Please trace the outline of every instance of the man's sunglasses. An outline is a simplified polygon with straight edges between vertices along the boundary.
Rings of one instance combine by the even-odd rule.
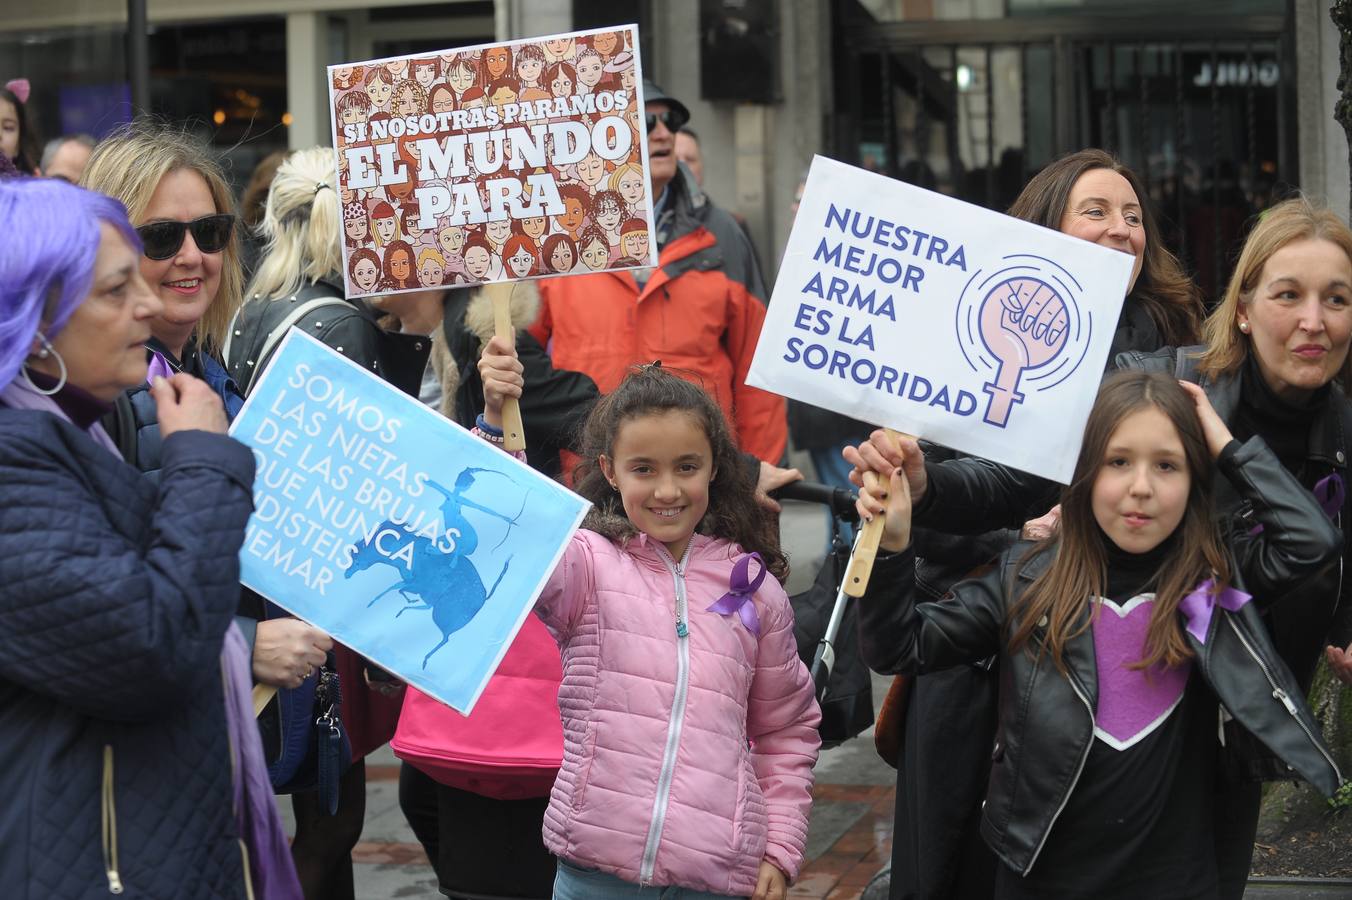
[[[186,232],[190,230],[197,248],[204,253],[217,253],[222,251],[229,242],[236,217],[229,214],[217,214],[200,217],[189,222],[171,221],[156,222],[137,227],[137,232],[143,243],[143,253],[149,260],[166,260],[177,254],[183,243]]]
[[[676,108],[669,108],[661,113],[646,112],[646,129],[649,134],[653,131],[659,119],[666,125],[667,129],[674,134],[689,121],[689,113]]]

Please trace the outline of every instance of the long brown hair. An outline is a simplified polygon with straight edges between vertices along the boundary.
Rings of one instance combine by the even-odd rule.
[[[761,509],[755,498],[755,483],[747,469],[719,405],[702,387],[655,364],[633,370],[616,389],[599,401],[582,427],[582,458],[573,471],[574,490],[594,505],[582,526],[614,540],[624,540],[638,533],[626,516],[619,494],[610,487],[599,462],[601,456],[613,457],[613,444],[622,425],[629,420],[674,410],[687,414],[703,429],[712,449],[716,479],[710,484],[708,510],[697,526],[697,532],[737,543],[747,552],[759,552],[769,572],[782,582],[788,575],[788,561],[780,546],[777,526]]]
[[[1066,155],[1049,164],[1031,179],[1008,210],[1008,215],[1059,231],[1073,186],[1083,174],[1096,169],[1107,169],[1127,179],[1140,204],[1146,240],[1141,271],[1127,299],[1144,307],[1167,345],[1184,346],[1196,343],[1200,332],[1203,308],[1200,292],[1183,270],[1178,260],[1165,246],[1147,194],[1135,173],[1111,154],[1099,149],[1089,148]]]
[[[1019,563],[1021,568],[1040,553],[1055,553],[1049,566],[1011,606],[1007,623],[1011,653],[1028,646],[1044,616],[1046,636],[1037,648],[1037,656],[1048,651],[1058,670],[1065,671],[1063,652],[1068,643],[1088,628],[1092,617],[1084,615],[1085,604],[1106,590],[1107,548],[1092,508],[1092,493],[1113,433],[1128,416],[1143,409],[1156,408],[1172,422],[1182,444],[1191,482],[1184,515],[1172,538],[1172,547],[1161,566],[1155,582],[1155,599],[1147,632],[1145,657],[1134,666],[1179,665],[1191,657],[1176,611],[1182,598],[1208,576],[1216,578],[1217,591],[1230,580],[1230,569],[1212,515],[1212,460],[1191,397],[1171,378],[1161,373],[1122,371],[1105,378],[1087,422],[1084,439],[1071,484],[1062,492],[1060,536],[1041,542]]]

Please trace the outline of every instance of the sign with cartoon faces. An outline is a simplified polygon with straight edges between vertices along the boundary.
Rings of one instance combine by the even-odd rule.
[[[637,29],[631,26],[334,66],[328,69],[344,238],[344,269],[348,297],[449,286],[655,266],[656,260]]]
[[[231,435],[251,448],[257,462],[254,505],[240,556],[242,583],[428,694],[468,715],[529,612],[589,505],[581,498],[300,331],[291,329],[230,428]]]
[[[1071,478],[1087,417],[1097,391],[1134,264],[1134,257],[819,156],[813,162],[748,378],[750,384],[1065,483]]]

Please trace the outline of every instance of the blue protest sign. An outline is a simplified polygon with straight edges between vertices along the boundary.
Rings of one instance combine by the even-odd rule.
[[[242,583],[427,693],[467,715],[514,637],[586,511],[586,501],[451,422],[304,333],[289,332],[231,428],[231,435],[252,448],[258,464],[252,516],[241,553]]]

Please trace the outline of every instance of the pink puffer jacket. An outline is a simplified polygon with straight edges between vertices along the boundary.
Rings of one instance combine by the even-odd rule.
[[[628,881],[745,896],[754,892],[760,864],[766,858],[794,879],[802,864],[819,736],[820,712],[807,671],[796,654],[791,608],[782,587],[768,575],[753,598],[761,635],[757,640],[739,616],[706,611],[727,592],[734,564],[745,555],[736,544],[695,534],[680,566],[661,543],[639,534],[623,549],[595,532],[577,532],[535,607],[562,647],[564,676],[558,697],[565,737],[563,762],[544,822],[545,845],[555,854],[581,866],[609,872]],[[678,617],[684,612],[686,637],[678,637]]]

